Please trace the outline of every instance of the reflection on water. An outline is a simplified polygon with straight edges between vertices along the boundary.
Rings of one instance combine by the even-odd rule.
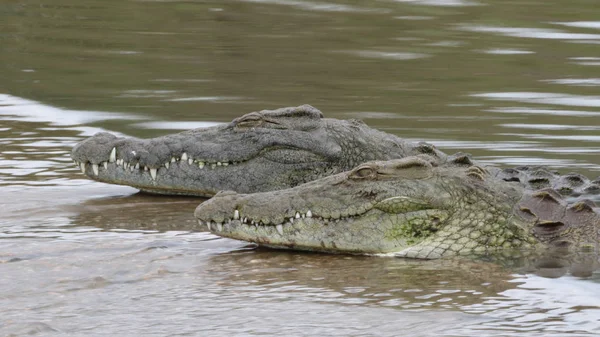
[[[0,94],[0,120],[8,122],[20,121],[21,122],[46,122],[54,126],[63,126],[87,124],[100,121],[132,119],[144,119],[143,117],[128,114],[118,113],[112,113],[97,111],[82,111],[62,109],[42,104],[38,102],[17,97],[5,94]]]
[[[576,61],[573,63],[575,63],[579,65],[590,66],[600,66],[600,57],[575,57],[571,59]]]
[[[564,106],[596,107],[600,107],[600,96],[588,96],[565,94],[546,93],[536,92],[501,92],[497,93],[493,93],[473,94],[474,97],[479,97],[494,100],[503,100],[514,101],[523,103],[546,104]]]
[[[545,39],[574,40],[600,40],[600,34],[578,33],[567,33],[563,31],[555,29],[529,28],[505,27],[481,26],[466,26],[460,28],[462,29],[476,32],[491,33],[495,33],[510,37]]]
[[[356,55],[360,57],[369,58],[376,58],[394,60],[409,60],[427,57],[429,55],[423,54],[414,53],[398,52],[391,52],[369,51],[349,51],[348,54],[352,54]]]
[[[575,86],[600,86],[600,78],[588,78],[586,79],[560,79],[546,80],[549,82],[559,84],[563,84]]]
[[[8,282],[0,311],[11,324],[4,327],[9,331],[25,332],[47,323],[46,328],[72,332],[97,331],[122,334],[148,333],[157,322],[162,335],[177,331],[195,334],[209,331],[215,336],[289,334],[309,337],[321,329],[334,336],[361,335],[395,335],[399,330],[422,336],[503,335],[519,332],[551,331],[557,335],[574,332],[581,336],[598,332],[598,280],[584,281],[572,276],[549,279],[531,274],[518,274],[495,263],[460,261],[426,261],[247,250],[230,240],[218,239],[203,233],[171,232],[162,233],[104,232],[100,235],[71,233],[69,240],[35,242],[43,252],[33,253],[12,240],[7,240],[0,256],[1,266],[9,281],[30,280],[26,286],[18,282]],[[18,310],[29,310],[28,321],[18,319]]]
[[[483,52],[490,54],[503,55],[510,55],[529,54],[534,54],[534,52],[532,51],[523,50],[511,49],[490,49]]]
[[[586,0],[550,1],[385,0],[376,2],[245,0],[220,2],[59,0],[41,6],[19,3],[1,5],[4,38],[0,50],[0,270],[0,330],[3,335],[72,335],[351,336],[510,336],[600,336],[600,277],[598,255],[507,256],[497,260],[424,261],[257,250],[242,243],[199,232],[192,215],[198,199],[146,196],[129,187],[105,185],[88,180],[70,163],[70,147],[85,137],[106,129],[121,135],[152,137],[175,131],[224,123],[250,111],[309,103],[322,110],[327,117],[364,119],[369,125],[411,140],[431,141],[446,152],[465,151],[492,165],[545,165],[563,172],[577,171],[595,179],[600,173],[599,80],[600,7]]]
[[[562,25],[572,27],[583,28],[587,28],[600,29],[600,21],[590,21],[584,22],[586,21],[582,21],[578,22],[554,22],[554,24]]]

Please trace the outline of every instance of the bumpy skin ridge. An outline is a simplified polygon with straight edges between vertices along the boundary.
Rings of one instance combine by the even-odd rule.
[[[75,146],[72,152],[72,158],[85,175],[97,181],[131,186],[147,192],[162,194],[180,194],[209,197],[221,190],[234,190],[241,193],[250,193],[288,188],[323,177],[349,170],[355,166],[366,161],[398,159],[419,154],[427,154],[436,158],[439,164],[449,161],[459,165],[469,165],[474,163],[468,155],[459,153],[449,157],[430,144],[409,142],[395,136],[370,128],[360,121],[328,119],[318,110],[308,104],[302,106],[252,112],[236,119],[225,125],[197,129],[150,139],[120,138],[108,133],[99,133]],[[490,174],[500,180],[516,182],[532,190],[549,187],[566,196],[580,196],[600,194],[600,178],[592,181],[578,174],[561,175],[538,167],[520,167],[502,170],[488,166]]]
[[[593,202],[584,200],[570,206],[558,192],[549,188],[532,192],[519,183],[499,180],[485,168],[468,162],[465,158],[460,156],[440,165],[438,158],[421,155],[383,162],[378,161],[362,164],[350,171],[330,176],[286,190],[249,194],[223,192],[197,207],[195,214],[198,221],[216,235],[255,243],[269,247],[339,253],[378,254],[390,254],[402,257],[430,259],[457,255],[488,254],[510,249],[523,250],[546,248],[598,251],[600,219]]]

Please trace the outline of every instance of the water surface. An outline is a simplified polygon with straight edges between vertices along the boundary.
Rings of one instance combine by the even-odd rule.
[[[0,272],[0,335],[151,336],[199,335],[224,336],[469,336],[596,336],[600,334],[600,277],[598,255],[508,257],[501,261],[425,261],[258,250],[237,241],[222,239],[197,229],[192,214],[200,199],[138,195],[135,189],[92,182],[84,177],[69,160],[71,146],[99,130],[147,138],[190,128],[222,124],[246,112],[308,103],[334,118],[360,118],[372,126],[411,140],[432,142],[446,152],[466,151],[487,163],[501,166],[545,165],[563,172],[578,172],[593,178],[600,176],[600,9],[593,1],[455,0],[303,1],[254,0],[228,1],[148,1],[52,0],[43,3],[25,1],[0,5]]]

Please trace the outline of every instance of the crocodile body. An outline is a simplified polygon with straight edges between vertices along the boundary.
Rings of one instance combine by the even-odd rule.
[[[267,247],[326,252],[360,254],[387,254],[402,257],[431,259],[459,255],[486,254],[509,250],[529,250],[545,248],[597,251],[599,243],[600,219],[593,202],[584,199],[569,205],[556,190],[549,188],[534,191],[520,182],[497,179],[506,172],[486,168],[472,163],[464,156],[449,157],[447,162],[440,164],[438,158],[426,154],[388,161],[375,161],[362,164],[352,170],[316,180],[290,189],[250,194],[222,192],[198,207],[194,213],[198,221],[216,235],[256,243]]]
[[[317,179],[349,170],[357,165],[368,161],[397,159],[426,153],[442,165],[449,157],[430,144],[410,142],[393,135],[373,129],[358,120],[341,120],[325,118],[320,111],[309,105],[303,106],[253,112],[240,117],[225,125],[197,129],[150,139],[120,138],[108,133],[99,133],[75,146],[71,157],[87,176],[97,181],[131,186],[146,192],[161,194],[175,194],[209,197],[221,190],[233,190],[243,194],[284,189]],[[541,168],[529,167],[502,170],[489,168],[497,179],[516,182],[533,190],[546,187],[555,189],[564,195],[600,194],[600,180],[591,181],[578,174],[561,175]]]

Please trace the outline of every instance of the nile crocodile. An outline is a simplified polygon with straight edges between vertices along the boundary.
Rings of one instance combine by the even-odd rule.
[[[325,119],[320,111],[308,105],[296,107],[250,113],[235,119],[229,124],[197,129],[151,139],[119,138],[109,133],[99,133],[75,146],[72,152],[72,158],[85,174],[95,180],[115,184],[128,185],[150,193],[211,196],[221,190],[234,190],[243,193],[284,189],[347,170],[363,162],[371,160],[385,160],[404,157],[424,152],[430,153],[443,159],[446,155],[429,144],[407,142],[395,136],[375,130],[356,120]]]
[[[253,112],[240,117],[225,125],[197,129],[150,139],[120,138],[108,133],[99,133],[75,146],[72,152],[72,158],[85,175],[102,182],[132,186],[146,192],[162,194],[177,194],[209,197],[221,190],[234,190],[241,193],[249,193],[276,190],[292,187],[323,177],[349,170],[366,161],[396,159],[421,154],[428,154],[442,164],[448,156],[430,144],[410,142],[395,136],[371,128],[359,121],[324,118],[320,111],[308,105],[303,106]],[[583,176],[576,174],[561,175],[544,169],[522,167],[517,169],[494,170],[494,175],[500,179],[519,182],[534,189],[549,187],[554,188],[564,195],[575,195],[600,193],[600,181],[590,181]]]
[[[454,255],[485,254],[511,249],[526,250],[544,247],[593,251],[599,249],[600,217],[593,202],[585,200],[569,205],[558,192],[550,188],[534,191],[516,181],[502,181],[486,168],[472,163],[464,156],[449,157],[447,162],[440,166],[438,158],[427,155],[418,155],[389,161],[375,161],[362,164],[352,170],[316,180],[290,189],[250,194],[221,192],[196,208],[195,217],[213,233],[220,236],[256,243],[267,247],[339,253],[386,254],[403,257],[431,259]]]

